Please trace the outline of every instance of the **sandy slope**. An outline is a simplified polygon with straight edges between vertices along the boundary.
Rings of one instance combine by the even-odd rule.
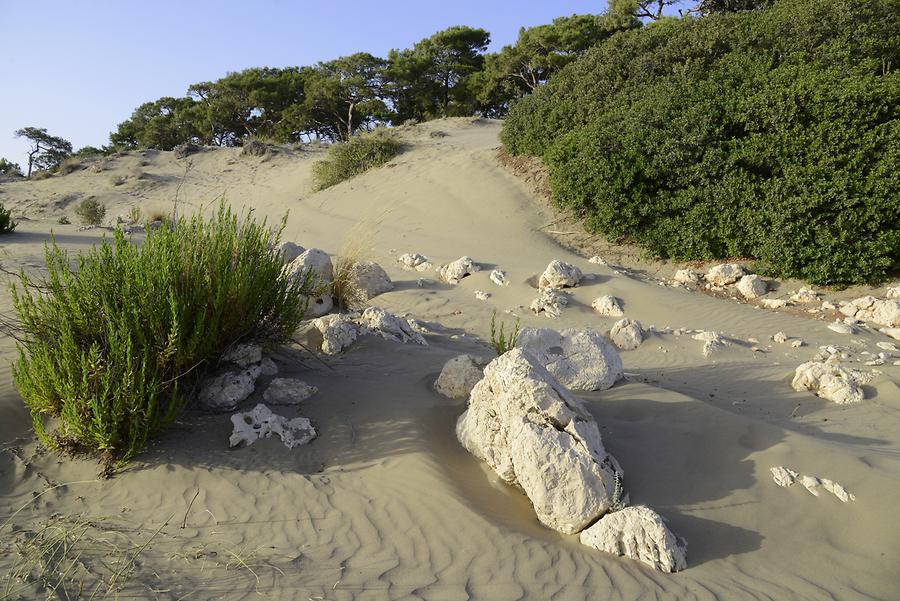
[[[176,161],[169,153],[134,153],[111,160],[103,173],[87,170],[39,182],[0,185],[0,201],[27,218],[13,236],[0,239],[5,268],[40,266],[42,244],[51,229],[68,249],[86,248],[104,232],[55,224],[83,196],[94,195],[110,206],[110,218],[133,207],[168,210],[177,190],[180,207],[209,207],[220,196],[274,220],[290,209],[285,238],[334,253],[349,239],[366,238],[371,258],[384,266],[398,287],[372,304],[442,325],[424,347],[367,339],[326,366],[291,348],[276,357],[284,375],[298,375],[320,389],[299,411],[314,420],[321,435],[311,445],[288,451],[275,439],[228,451],[228,416],[188,413],[126,471],[110,481],[68,485],[45,493],[14,519],[23,527],[53,513],[90,516],[140,542],[157,533],[142,555],[127,592],[139,598],[191,598],[379,599],[900,599],[900,525],[895,508],[900,490],[900,366],[879,366],[862,405],[841,407],[789,388],[793,369],[827,343],[873,352],[884,336],[868,331],[849,337],[829,331],[823,318],[779,313],[655,284],[624,270],[590,264],[540,231],[556,217],[537,203],[526,185],[495,163],[498,123],[458,120],[431,123],[405,131],[410,148],[390,165],[321,193],[310,192],[309,170],[319,151],[284,152],[261,160],[232,149],[206,152]],[[603,393],[584,394],[604,431],[606,445],[622,463],[633,502],[653,505],[690,542],[688,571],[662,576],[627,560],[596,553],[539,525],[525,497],[501,483],[459,446],[452,431],[464,404],[445,400],[429,388],[445,360],[464,351],[491,356],[484,342],[493,309],[521,314],[523,325],[609,327],[614,320],[594,315],[589,302],[604,293],[624,298],[626,314],[650,325],[722,331],[737,342],[706,359],[691,336],[655,334],[636,351],[622,353],[629,380]],[[8,374],[14,346],[6,339],[0,361],[0,520],[52,484],[94,479],[95,464],[42,454],[29,437],[28,420]],[[534,278],[554,257],[572,262],[597,277],[574,290],[573,304],[557,320],[529,314]],[[453,288],[436,282],[434,275],[402,271],[394,258],[413,250],[440,264],[466,255],[507,272],[512,285],[497,288],[482,270]],[[846,505],[826,493],[816,499],[798,485],[785,490],[773,484],[768,469],[778,464],[835,480],[858,497]],[[768,340],[780,329],[808,343],[798,350]],[[474,299],[476,288],[493,294],[487,302]],[[0,557],[2,572],[14,558]],[[752,352],[754,337],[765,352]],[[433,129],[449,135],[432,139]]]

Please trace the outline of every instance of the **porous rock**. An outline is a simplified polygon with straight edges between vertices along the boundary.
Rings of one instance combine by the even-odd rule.
[[[579,268],[568,263],[558,260],[552,260],[539,278],[539,288],[559,288],[574,287],[582,280],[583,274]]]
[[[702,352],[705,357],[709,357],[714,352],[727,346],[730,343],[720,334],[713,331],[700,331],[692,336],[693,339],[704,342]]]
[[[610,340],[621,350],[633,350],[637,348],[643,340],[644,334],[641,324],[637,321],[629,318],[625,318],[615,323],[610,331]]]
[[[723,286],[735,283],[745,274],[745,270],[741,265],[734,263],[725,263],[716,265],[709,269],[705,277],[706,281],[714,285]]]
[[[854,300],[841,306],[840,311],[845,315],[861,321],[871,322],[884,327],[891,328],[900,326],[900,301],[890,299],[884,300],[871,296],[865,296]]]
[[[778,466],[770,468],[774,482],[781,487],[788,487],[793,485],[799,475],[799,473],[789,468],[782,466]]]
[[[687,568],[687,544],[685,540],[672,533],[661,516],[649,507],[643,506],[632,506],[606,515],[593,525],[582,532],[579,539],[582,544],[601,551],[627,557],[641,562],[657,570],[668,573],[679,571]]]
[[[381,266],[374,262],[368,261],[357,261],[351,267],[347,277],[349,285],[354,289],[359,290],[364,300],[369,300],[380,294],[393,290],[394,286],[390,278]]]
[[[799,391],[810,391],[818,396],[839,404],[849,404],[861,402],[864,398],[864,393],[858,379],[854,373],[838,364],[828,361],[812,361],[802,364],[796,368],[792,384],[793,389]]]
[[[483,379],[475,385],[470,395],[467,409],[458,420],[456,430],[458,439],[466,449],[489,466],[506,482],[520,486],[531,501],[540,521],[549,527],[567,534],[577,533],[606,512],[621,499],[621,470],[613,457],[605,451],[596,421],[577,399],[547,371],[531,353],[522,349],[513,349],[494,360],[486,367]]]
[[[423,336],[414,329],[408,320],[401,318],[378,307],[367,307],[355,322],[369,332],[378,334],[386,339],[404,343],[411,342],[422,345],[428,345]]]
[[[460,280],[467,276],[480,270],[480,266],[467,256],[463,256],[455,261],[443,266],[438,269],[438,274],[443,281],[450,284],[458,284]]]
[[[406,253],[397,258],[403,268],[409,270],[413,270],[421,272],[431,269],[432,265],[425,256],[418,253]]]
[[[557,289],[547,288],[539,291],[539,296],[530,303],[530,310],[536,314],[543,313],[549,317],[559,317],[563,308],[568,305],[569,295],[566,293]]]
[[[509,283],[506,277],[506,273],[499,269],[495,269],[491,271],[489,278],[495,284],[499,286],[507,286]]]
[[[477,358],[470,355],[459,355],[446,362],[434,384],[434,389],[440,394],[448,398],[457,400],[467,398],[475,385],[483,376],[483,371]]]
[[[595,312],[602,316],[617,317],[625,316],[622,308],[620,299],[614,296],[606,295],[593,300],[591,305]]]
[[[676,271],[673,277],[674,281],[684,284],[695,284],[699,282],[699,275],[694,271],[690,269],[681,269]]]
[[[750,274],[742,277],[738,282],[736,287],[743,297],[749,300],[755,299],[766,294],[768,290],[768,286],[765,280],[756,274]]]
[[[778,309],[786,307],[788,303],[785,299],[761,299],[759,304],[765,308],[772,309]]]
[[[529,351],[562,385],[572,389],[593,391],[608,389],[624,376],[621,359],[615,347],[599,333],[588,329],[567,329],[560,332],[546,328],[524,328],[518,335],[516,347]]]
[[[286,447],[291,448],[306,444],[316,438],[316,433],[308,418],[302,417],[291,419],[275,414],[265,404],[257,404],[255,408],[249,412],[237,413],[231,416],[233,431],[229,440],[230,446],[234,447],[243,443],[248,446],[263,437],[269,438],[274,434],[278,436]]]
[[[249,397],[255,391],[255,383],[261,371],[260,366],[256,365],[240,370],[226,372],[220,375],[209,378],[202,384],[198,397],[199,401],[203,407],[209,410],[223,412],[232,410],[242,401]]]
[[[588,259],[588,262],[593,264],[602,265],[607,265],[607,262],[601,257],[597,255],[594,255]]]
[[[321,347],[322,352],[329,355],[336,355],[356,341],[360,333],[359,327],[352,319],[345,315],[329,315],[313,320],[313,325],[319,330],[323,337],[323,341]]]
[[[271,382],[263,394],[263,397],[266,402],[274,405],[296,405],[307,399],[318,391],[317,387],[312,386],[301,380],[292,378],[275,378]]]
[[[798,303],[809,303],[818,301],[818,293],[810,289],[802,287],[790,296],[791,300]]]

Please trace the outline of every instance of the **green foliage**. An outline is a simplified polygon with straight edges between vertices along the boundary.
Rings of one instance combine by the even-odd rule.
[[[499,356],[515,348],[520,329],[520,320],[517,318],[515,325],[511,333],[507,336],[505,332],[505,325],[502,321],[498,331],[496,325],[496,309],[492,314],[490,333],[491,344]]]
[[[4,158],[0,158],[0,175],[5,176],[14,176],[21,177],[23,174],[20,166],[16,163],[10,161]]]
[[[321,190],[335,185],[373,168],[383,165],[400,152],[403,146],[401,142],[391,133],[383,129],[379,129],[374,131],[360,134],[351,138],[349,142],[335,144],[329,149],[328,157],[315,163],[313,167],[313,176],[316,189]]]
[[[775,4],[772,8],[680,20],[667,19],[640,29],[619,33],[558,73],[546,86],[514,104],[501,136],[508,152],[544,156],[555,201],[585,218],[589,227],[611,238],[636,242],[658,256],[686,260],[753,256],[772,275],[798,277],[820,285],[880,281],[900,265],[900,171],[900,77],[891,65],[900,64],[900,15],[890,1],[839,0],[830,3],[802,0]]]
[[[27,175],[30,179],[34,170],[49,172],[55,170],[61,162],[71,155],[72,151],[71,143],[60,137],[50,135],[45,128],[27,127],[15,131],[14,135],[18,138],[22,137],[28,140],[31,144],[28,155],[29,159]]]
[[[106,214],[106,206],[91,196],[81,201],[75,212],[77,216],[81,219],[82,223],[86,225],[101,225]]]
[[[11,211],[7,209],[0,203],[0,234],[12,233],[18,224],[11,218]]]
[[[300,299],[314,291],[310,274],[296,278],[283,274],[281,257],[277,250],[281,229],[274,232],[248,215],[239,217],[223,205],[209,221],[199,215],[150,232],[140,248],[129,243],[122,232],[74,261],[54,243],[46,249],[47,277],[36,285],[23,272],[20,285],[12,288],[13,303],[24,333],[13,378],[31,413],[36,433],[45,443],[56,449],[78,448],[98,453],[107,465],[128,460],[145,446],[150,437],[180,413],[207,364],[235,342],[250,340],[279,342],[287,339],[301,321],[307,305]],[[47,417],[57,418],[55,431],[47,431]]]

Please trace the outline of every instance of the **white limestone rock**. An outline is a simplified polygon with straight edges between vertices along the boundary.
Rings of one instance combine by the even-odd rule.
[[[261,375],[268,376],[272,376],[277,375],[279,369],[276,363],[272,359],[268,357],[264,357],[260,364],[261,371]]]
[[[818,302],[818,295],[819,293],[805,287],[801,287],[799,290],[792,294],[790,298],[793,302],[802,303],[809,303]]]
[[[738,282],[736,287],[743,297],[749,300],[758,298],[766,294],[768,290],[768,283],[762,278],[755,274],[750,274],[742,277]]]
[[[330,256],[320,249],[311,248],[304,251],[295,259],[288,264],[286,268],[289,274],[295,277],[303,277],[307,271],[313,271],[316,284],[325,284],[330,283],[333,279],[333,265]]]
[[[725,263],[716,265],[709,269],[705,277],[706,281],[714,285],[723,286],[735,283],[745,274],[745,270],[741,265],[733,263]]]
[[[491,271],[489,278],[495,284],[499,286],[508,286],[509,284],[505,272],[499,269],[495,269]]]
[[[704,342],[704,345],[702,351],[704,357],[708,357],[716,351],[726,347],[729,345],[728,340],[718,333],[711,331],[700,331],[692,336],[692,339]]]
[[[302,417],[291,419],[275,414],[265,404],[258,404],[254,409],[248,412],[238,413],[232,415],[233,432],[230,437],[229,442],[232,448],[242,443],[248,446],[263,437],[268,438],[275,434],[281,439],[284,445],[290,449],[310,442],[316,437],[316,433],[308,418]]]
[[[404,269],[421,272],[432,269],[432,265],[425,256],[418,253],[406,253],[397,258],[398,261]]]
[[[802,347],[806,344],[803,340],[799,339],[795,339],[791,341],[790,346],[793,348],[798,348]]]
[[[831,361],[811,361],[802,364],[796,368],[792,384],[793,389],[797,391],[809,391],[821,397],[839,404],[851,404],[861,402],[865,397],[859,380],[853,372]]]
[[[606,515],[593,525],[582,532],[579,539],[582,544],[601,551],[631,558],[662,572],[670,573],[686,569],[687,565],[687,542],[671,532],[662,517],[647,506],[632,506]]]
[[[262,348],[259,344],[247,343],[237,345],[222,355],[222,361],[230,362],[244,368],[259,364],[262,360]]]
[[[303,247],[288,241],[283,243],[278,247],[278,251],[282,258],[282,262],[286,265],[291,263],[305,251]]]
[[[844,323],[838,322],[840,321],[836,321],[828,325],[828,329],[840,334],[846,335],[850,335],[855,333],[857,331],[853,327]]]
[[[893,299],[900,300],[900,283],[890,287],[886,291],[886,299]]]
[[[576,533],[601,516],[622,499],[621,470],[614,458],[605,451],[596,421],[577,399],[547,371],[530,352],[520,349],[513,349],[494,360],[485,368],[484,377],[473,387],[467,409],[457,421],[457,438],[466,449],[489,466],[506,482],[520,486],[531,501],[540,521],[549,527],[567,534]]]
[[[393,290],[394,286],[390,278],[381,266],[374,262],[368,261],[357,261],[350,269],[347,277],[349,285],[360,292],[363,300],[367,301],[383,293]]]
[[[479,359],[470,355],[459,355],[446,362],[434,384],[434,389],[441,395],[451,399],[458,400],[467,398],[477,382],[483,378],[483,371],[479,364]]]
[[[690,269],[681,269],[676,271],[673,277],[674,281],[684,284],[697,284],[699,281],[700,277],[701,276],[694,271]]]
[[[481,290],[475,290],[474,295],[477,300],[486,301],[490,299],[491,293]]]
[[[847,503],[856,499],[855,495],[850,493],[840,484],[829,479],[821,478],[820,482],[823,488],[830,492],[842,502]]]
[[[597,255],[595,255],[588,259],[588,262],[592,264],[602,265],[604,266],[609,264],[601,257]]]
[[[548,288],[539,291],[538,297],[531,302],[530,309],[533,313],[538,314],[543,313],[549,317],[559,317],[563,308],[567,307],[569,300],[569,294],[556,289]]]
[[[206,410],[224,412],[233,410],[240,402],[248,398],[255,390],[255,383],[262,369],[256,365],[236,371],[229,371],[217,376],[209,378],[202,384],[198,397],[200,403]]]
[[[480,270],[480,266],[467,256],[463,256],[455,261],[438,268],[439,277],[445,282],[454,285],[459,284],[460,280]]]
[[[614,346],[600,334],[592,330],[568,329],[559,332],[546,328],[524,328],[519,334],[516,344],[517,347],[528,351],[563,385],[570,389],[593,391],[608,389],[624,376],[620,355]]]
[[[610,331],[610,340],[621,350],[633,350],[637,348],[643,340],[644,334],[641,324],[637,321],[629,318],[625,318],[615,323]]]
[[[622,308],[620,299],[614,296],[606,295],[593,300],[591,305],[595,312],[602,316],[615,317],[620,317],[624,316],[624,312]]]
[[[776,309],[785,308],[788,304],[787,300],[781,299],[760,299],[760,305],[768,309]]]
[[[799,475],[799,473],[789,468],[780,466],[770,468],[770,472],[772,473],[774,482],[779,486],[786,487],[793,485]]]
[[[370,333],[377,334],[388,340],[405,343],[410,342],[422,345],[428,345],[423,336],[415,330],[409,320],[401,318],[378,307],[367,307],[355,322]]]
[[[880,328],[879,331],[880,332],[895,340],[900,340],[900,328]]]
[[[577,286],[583,278],[583,274],[579,268],[568,263],[558,260],[552,260],[540,277],[538,285],[540,289],[549,288],[553,288],[557,289]]]
[[[321,351],[326,354],[331,355],[335,355],[347,348],[355,342],[360,334],[360,328],[352,319],[345,315],[328,315],[314,320],[313,325],[319,330],[323,337],[323,342],[321,346]]]
[[[787,342],[789,338],[783,331],[779,331],[771,338],[777,343],[783,344]]]
[[[318,391],[317,387],[312,386],[301,380],[292,378],[275,378],[271,382],[263,394],[263,398],[267,403],[275,405],[297,405],[310,397]]]
[[[881,349],[889,352],[896,353],[900,352],[900,349],[893,343],[881,341],[876,343],[876,346]]]
[[[819,493],[818,488],[821,483],[821,481],[816,477],[808,475],[803,475],[797,481],[808,490],[814,496],[818,497]]]

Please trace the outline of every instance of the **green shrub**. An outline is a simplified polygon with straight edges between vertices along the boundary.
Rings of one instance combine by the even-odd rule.
[[[15,229],[18,224],[12,218],[11,211],[7,209],[0,203],[0,234],[11,233]]]
[[[203,373],[204,366],[237,341],[284,341],[298,327],[307,306],[301,299],[313,291],[310,276],[294,278],[284,274],[277,244],[281,229],[274,233],[247,215],[240,219],[223,205],[208,222],[199,216],[150,232],[140,248],[129,243],[121,231],[85,255],[77,256],[74,270],[69,256],[54,244],[46,249],[47,277],[36,284],[23,275],[11,295],[23,332],[13,378],[31,414],[37,435],[55,449],[81,449],[97,453],[108,467],[128,460],[143,448],[150,437],[179,414]],[[48,430],[48,417],[56,418],[54,430]]]
[[[59,165],[58,172],[63,175],[67,175],[83,168],[81,158],[73,156],[65,159]]]
[[[101,225],[106,214],[106,206],[94,198],[90,197],[84,199],[75,210],[76,215],[80,218],[83,224],[88,225]]]
[[[900,64],[900,15],[890,1],[839,0],[832,2],[803,0],[778,3],[766,10],[662,22],[615,36],[566,68],[541,89],[512,107],[501,137],[510,153],[542,155],[549,170],[554,201],[584,217],[589,228],[613,239],[637,243],[658,256],[684,260],[754,257],[770,275],[798,277],[820,285],[881,281],[900,265],[900,170],[900,76],[892,66]]]
[[[492,314],[490,333],[491,344],[499,356],[504,354],[515,347],[518,338],[520,326],[520,320],[517,318],[513,331],[507,336],[505,333],[505,325],[502,321],[498,331],[496,325],[496,309]]]
[[[318,191],[335,185],[375,167],[385,164],[402,150],[402,144],[393,134],[383,130],[377,130],[372,132],[355,135],[349,142],[336,144],[330,147],[327,158],[317,162],[313,166],[314,185]]]

